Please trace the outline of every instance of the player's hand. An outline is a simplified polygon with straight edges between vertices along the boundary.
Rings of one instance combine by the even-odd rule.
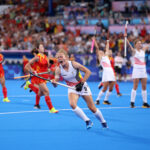
[[[82,89],[84,84],[85,83],[82,82],[78,83],[75,87],[77,92],[78,90],[78,92],[82,91]]]
[[[57,83],[55,79],[52,79],[51,82],[55,88],[56,86],[57,88]]]

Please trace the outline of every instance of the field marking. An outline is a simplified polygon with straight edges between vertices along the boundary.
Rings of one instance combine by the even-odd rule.
[[[50,110],[33,110],[35,111],[32,110],[30,111],[24,111],[10,112],[1,112],[0,115],[14,114],[18,114],[29,113],[36,113],[43,112],[47,112]],[[132,109],[129,107],[101,107],[98,109],[102,110],[106,109],[104,110],[117,109]],[[72,111],[72,109],[57,109],[60,111]],[[143,108],[140,106],[135,106],[137,107],[133,109],[139,108]],[[84,110],[89,110],[89,108],[81,108]]]
[[[14,97],[18,98],[19,96],[19,98],[22,97],[35,97],[35,95],[10,95],[7,97],[12,98],[16,98]],[[117,94],[111,94],[111,95],[119,97],[128,96],[132,95],[128,93],[121,93],[124,95],[120,96],[117,96]],[[59,95],[49,95],[52,97],[60,97],[65,96],[63,97],[68,97],[67,93],[66,95],[62,94]],[[92,94],[92,96],[96,96],[99,94]],[[141,95],[141,93],[137,93],[136,95]],[[3,99],[3,96],[0,96],[0,99],[2,97]],[[146,94],[149,95],[150,95],[150,93]]]

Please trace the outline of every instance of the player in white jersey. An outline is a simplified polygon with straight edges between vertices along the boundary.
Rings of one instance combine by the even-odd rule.
[[[95,38],[93,39],[95,42],[96,50],[96,54],[103,69],[102,81],[103,83],[103,88],[99,93],[95,103],[98,105],[100,104],[100,99],[104,93],[105,91],[107,95],[105,96],[103,104],[111,105],[111,104],[108,100],[109,96],[111,93],[113,89],[114,85],[116,81],[114,72],[111,66],[111,64],[109,58],[109,53],[111,53],[111,51],[109,49],[109,40],[107,40],[106,47],[106,48],[105,52],[100,50],[99,49],[98,45]],[[107,89],[108,88],[109,88],[108,90]],[[106,91],[106,89],[107,91],[107,93]]]
[[[142,105],[143,108],[148,108],[150,107],[148,103],[147,102],[147,92],[146,88],[147,82],[147,76],[145,60],[145,52],[149,47],[150,46],[142,47],[142,44],[140,40],[136,40],[134,43],[135,47],[134,49],[128,40],[127,38],[127,42],[129,45],[134,54],[133,59],[134,57],[133,70],[132,74],[133,82],[133,88],[131,92],[131,104],[130,102],[131,108],[132,108],[136,107],[134,106],[136,94],[136,91],[138,87],[139,80],[141,80],[142,88],[143,107]]]
[[[61,75],[66,82],[66,84],[75,88],[73,89],[68,88],[68,97],[70,105],[77,116],[78,116],[83,120],[85,121],[87,129],[91,128],[93,124],[91,120],[90,120],[79,106],[77,106],[77,103],[80,96],[82,96],[85,101],[86,102],[89,109],[93,112],[96,117],[101,123],[104,128],[107,128],[107,125],[100,110],[96,108],[92,98],[92,95],[90,89],[87,84],[86,81],[89,77],[91,73],[87,68],[80,64],[74,61],[69,61],[68,58],[67,53],[63,50],[59,50],[56,55],[57,58],[60,64],[56,69],[55,74],[55,79],[53,80],[53,84],[54,83],[59,80],[59,78]],[[80,71],[84,72],[85,73],[83,79],[80,73]]]

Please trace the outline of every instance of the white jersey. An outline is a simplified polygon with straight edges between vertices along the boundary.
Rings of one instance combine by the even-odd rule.
[[[133,67],[136,68],[144,68],[142,69],[146,68],[145,57],[145,52],[143,50],[137,51],[136,49],[134,57],[134,62]]]
[[[79,71],[79,69],[75,69],[73,66],[71,61],[68,61],[69,65],[68,70],[67,71],[63,69],[63,68],[60,64],[61,75],[66,82],[68,84],[66,85],[73,86],[77,84],[81,81],[82,77]]]
[[[67,71],[63,69],[63,68],[60,63],[60,71],[61,75],[66,82],[68,84],[66,85],[73,86],[77,85],[80,81],[81,83],[82,77],[80,73],[79,69],[74,68],[71,61],[68,61],[69,65],[69,66]],[[74,93],[80,95],[91,95],[91,91],[86,82],[84,84],[81,92],[77,92],[76,90],[69,88],[68,89],[68,93]]]
[[[102,82],[115,81],[115,75],[113,70],[109,59],[108,56],[103,56],[101,60],[101,63],[100,63],[103,69]]]
[[[109,70],[107,69],[111,70],[112,69],[110,61],[108,57],[109,56],[103,56],[100,63],[104,71],[105,70]]]
[[[135,54],[133,57],[134,61],[133,62],[133,68],[132,77],[133,79],[140,78],[138,79],[143,78],[147,78],[146,66],[145,59],[145,52],[143,50],[137,51],[136,49]]]

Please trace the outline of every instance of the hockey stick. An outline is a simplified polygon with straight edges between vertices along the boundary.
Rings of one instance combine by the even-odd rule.
[[[47,81],[53,83],[52,80],[48,79],[45,78],[32,73],[31,71],[31,75],[36,77]],[[75,88],[67,85],[65,84],[60,83],[58,82],[54,82],[57,84],[71,89],[75,90]]]
[[[13,78],[16,79],[25,78],[33,76],[31,74],[27,74],[29,75],[15,77]],[[49,70],[48,72],[44,72],[38,73],[38,75],[47,74],[51,73],[50,72]]]
[[[124,55],[126,58],[127,52],[127,36],[125,36],[124,43]],[[126,21],[125,28],[125,34],[127,34],[127,29],[128,21]]]

